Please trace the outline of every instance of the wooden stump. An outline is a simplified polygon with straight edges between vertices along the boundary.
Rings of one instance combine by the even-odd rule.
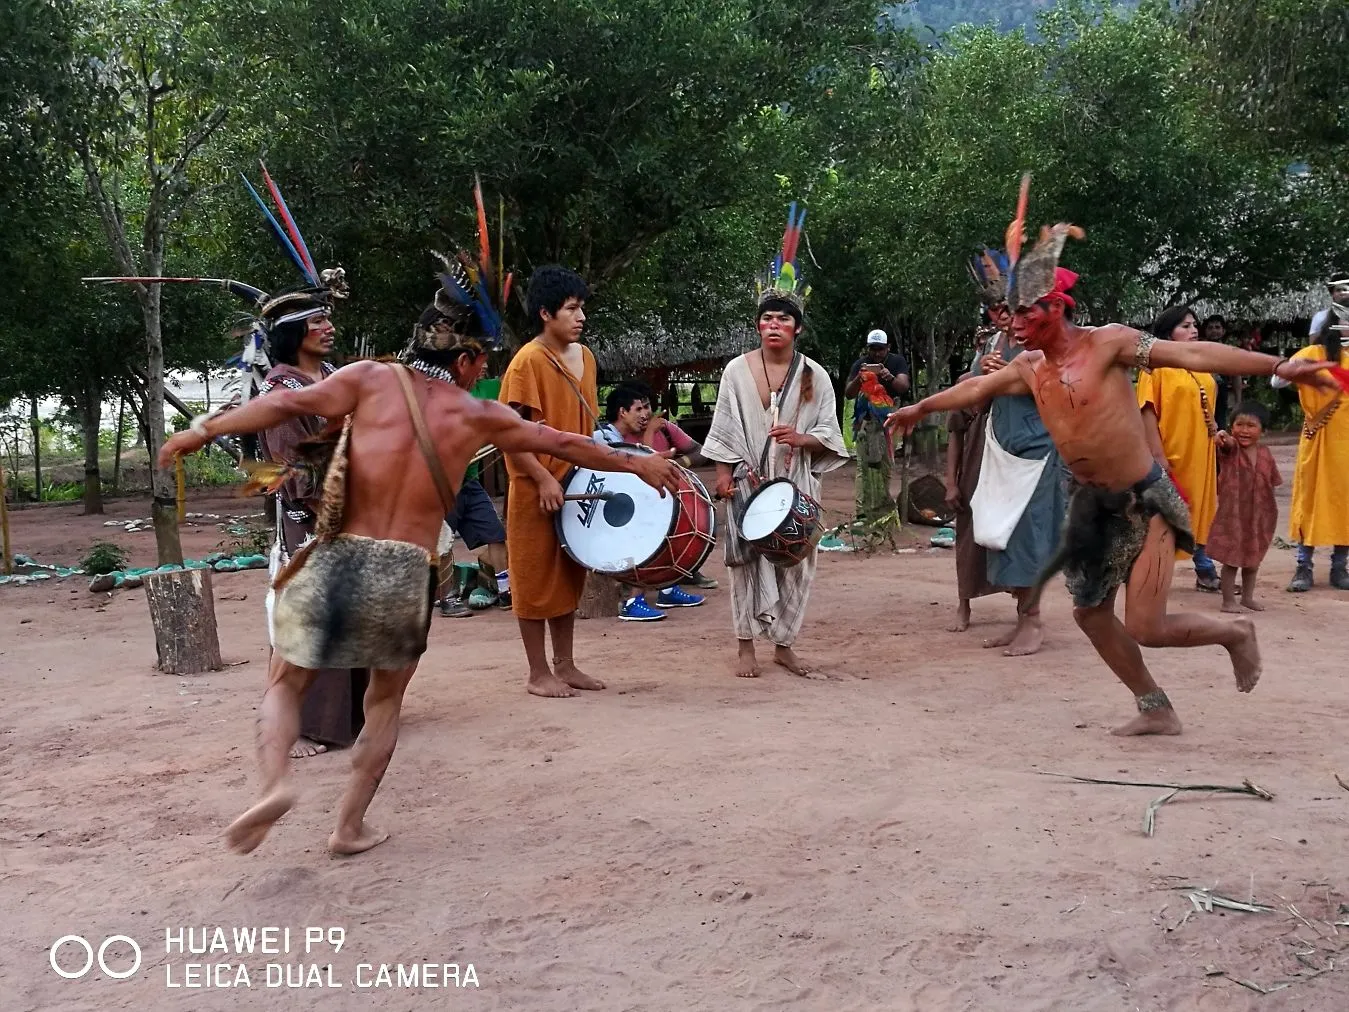
[[[155,635],[159,671],[176,674],[189,674],[222,668],[212,588],[212,573],[208,570],[193,569],[145,574],[144,586]]]
[[[618,616],[626,596],[624,585],[609,577],[591,572],[587,574],[585,587],[576,614],[581,619],[599,618],[614,618]]]

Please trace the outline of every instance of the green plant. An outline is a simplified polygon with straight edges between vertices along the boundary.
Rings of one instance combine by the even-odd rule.
[[[245,523],[225,528],[227,537],[216,546],[218,550],[229,556],[254,555],[269,555],[273,544],[274,533],[271,527]]]
[[[87,573],[98,575],[113,572],[124,568],[127,562],[127,555],[121,547],[113,543],[105,542],[98,542],[93,545],[80,563],[80,567]]]
[[[195,486],[224,486],[239,483],[242,479],[242,475],[229,458],[221,452],[193,454],[184,458],[185,476],[186,483]]]

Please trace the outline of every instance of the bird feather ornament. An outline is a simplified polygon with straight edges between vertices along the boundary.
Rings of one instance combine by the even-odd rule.
[[[789,207],[787,221],[779,249],[766,277],[760,279],[757,285],[758,298],[761,305],[767,300],[776,299],[788,302],[802,312],[810,291],[809,286],[804,284],[796,263],[800,240],[807,210],[793,201]]]

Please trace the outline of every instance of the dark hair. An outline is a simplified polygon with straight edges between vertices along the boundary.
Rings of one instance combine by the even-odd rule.
[[[1325,348],[1326,361],[1333,365],[1339,365],[1342,346],[1342,333],[1334,328],[1338,320],[1336,314],[1332,311],[1327,314],[1318,333],[1312,335],[1313,342],[1321,345]]]
[[[614,387],[606,397],[605,406],[605,415],[606,421],[612,424],[616,421],[621,411],[629,408],[638,401],[652,402],[651,390],[644,384],[632,381],[625,381]]]
[[[1151,331],[1154,336],[1161,339],[1169,339],[1173,330],[1182,323],[1187,316],[1196,316],[1189,305],[1181,305],[1168,308],[1159,315],[1152,324]]]
[[[422,347],[415,347],[406,353],[407,359],[420,361],[425,364],[445,369],[453,375],[457,375],[457,368],[460,357],[467,356],[474,362],[487,353],[486,349],[474,342],[445,349],[433,349]]]
[[[277,362],[294,366],[298,366],[298,354],[308,332],[310,317],[272,326],[269,331],[268,340],[272,358]]]
[[[555,316],[569,298],[587,299],[590,293],[589,287],[581,276],[568,268],[558,265],[545,265],[536,269],[529,279],[526,303],[527,311],[535,336],[543,330],[542,312],[546,312]]]
[[[757,311],[756,320],[761,317],[767,312],[780,312],[791,316],[795,321],[799,330],[803,324],[803,316],[799,307],[784,299],[768,298],[761,303]]]
[[[1247,400],[1242,402],[1232,413],[1232,422],[1242,416],[1248,416],[1258,421],[1263,429],[1267,429],[1269,425],[1269,413],[1264,405],[1256,401]]]
[[[1228,324],[1224,317],[1218,314],[1212,314],[1203,320],[1200,329],[1201,333],[1206,330],[1209,324],[1215,322],[1222,325],[1225,333],[1228,329]]]

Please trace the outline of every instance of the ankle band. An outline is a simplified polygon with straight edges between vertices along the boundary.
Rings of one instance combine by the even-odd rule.
[[[1157,689],[1136,698],[1137,707],[1140,713],[1146,713],[1152,711],[1172,707],[1169,699],[1163,690]]]

